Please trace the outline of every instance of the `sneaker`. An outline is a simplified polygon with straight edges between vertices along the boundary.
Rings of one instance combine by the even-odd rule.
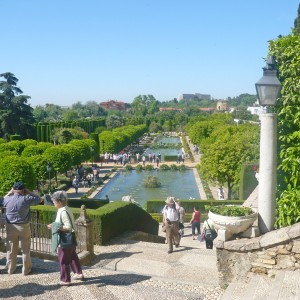
[[[172,250],[169,250],[168,253],[169,254],[173,252]]]
[[[84,280],[84,275],[82,274],[76,274],[72,277],[76,280]]]

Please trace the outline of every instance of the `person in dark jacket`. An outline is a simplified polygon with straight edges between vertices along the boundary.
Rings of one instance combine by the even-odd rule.
[[[8,274],[12,274],[16,271],[17,252],[18,254],[19,242],[22,253],[23,263],[22,274],[27,275],[31,273],[32,269],[32,263],[30,255],[31,236],[30,221],[30,206],[37,205],[42,199],[36,194],[26,189],[22,182],[16,182],[4,198],[3,204],[6,208],[6,229],[7,235],[6,239],[7,257],[7,261],[6,266]]]

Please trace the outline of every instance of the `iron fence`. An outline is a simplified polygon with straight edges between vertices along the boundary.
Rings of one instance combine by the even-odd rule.
[[[30,216],[31,238],[31,253],[42,254],[49,256],[53,256],[52,249],[52,232],[48,229],[47,224],[39,222],[38,211],[32,211]],[[5,209],[3,206],[0,210],[0,237],[2,240],[6,240],[6,228],[5,213]],[[77,244],[76,252],[79,253],[82,251],[82,247],[83,243],[77,235]],[[81,225],[75,224],[75,232],[78,232]]]

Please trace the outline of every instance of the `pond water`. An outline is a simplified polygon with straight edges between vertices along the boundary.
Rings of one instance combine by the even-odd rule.
[[[193,171],[192,170],[178,171],[169,171],[156,169],[152,171],[138,171],[134,170],[130,171],[121,171],[105,185],[105,186],[95,197],[95,199],[104,199],[107,194],[111,202],[112,201],[120,201],[124,195],[132,195],[136,202],[137,202],[143,207],[146,201],[153,199],[165,200],[169,196],[174,196],[179,199],[183,200],[187,200],[191,198],[200,199],[199,191],[196,182]],[[142,185],[144,180],[148,175],[157,176],[162,185],[158,188],[146,188]]]
[[[180,156],[182,153],[181,149],[171,148],[160,148],[152,149],[151,147],[147,149],[146,148],[145,154],[148,160],[148,157],[149,153],[155,153],[156,155],[159,153],[161,154],[162,160],[163,162],[165,156],[177,156],[179,152]],[[158,136],[153,142],[155,143],[170,144],[174,145],[178,144],[182,144],[181,143],[180,137],[170,137]]]
[[[181,142],[180,137],[176,136],[174,137],[170,137],[158,136],[155,140],[154,142],[168,144],[180,144]]]

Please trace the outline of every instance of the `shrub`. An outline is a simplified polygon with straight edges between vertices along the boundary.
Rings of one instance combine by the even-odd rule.
[[[161,164],[160,167],[161,170],[170,170],[170,167],[166,164]]]
[[[173,171],[177,171],[178,169],[177,165],[176,164],[172,164],[170,167],[171,170]]]
[[[143,184],[144,187],[149,188],[157,188],[161,186],[161,184],[158,179],[158,177],[154,176],[147,176],[144,181]]]
[[[139,164],[135,167],[136,171],[140,171],[144,170],[143,166],[140,164]]]
[[[225,206],[227,205],[223,205],[219,206],[205,206],[205,209],[210,211],[213,213],[218,214],[222,216],[236,217],[239,216],[247,216],[253,214],[253,210],[249,207],[244,207],[235,205],[231,205]]]
[[[131,165],[127,164],[124,169],[127,171],[129,171],[133,170],[133,167]]]
[[[180,171],[185,171],[186,170],[186,166],[182,164],[180,165],[176,168]]]
[[[145,166],[145,170],[149,171],[154,170],[154,169],[153,165],[149,164]]]
[[[289,190],[283,192],[280,198],[277,203],[278,203],[278,212],[277,219],[275,225],[280,228],[280,227],[289,226],[299,222],[300,218],[300,188],[297,189]]]

